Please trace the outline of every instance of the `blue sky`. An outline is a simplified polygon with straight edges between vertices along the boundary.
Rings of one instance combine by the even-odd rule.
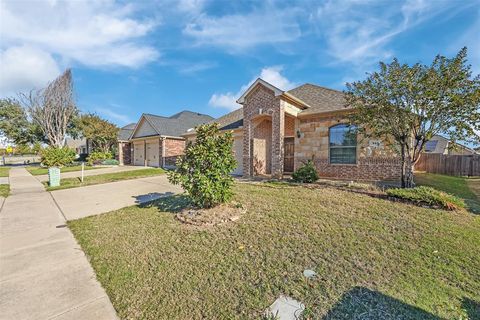
[[[475,73],[480,73],[480,0],[460,1],[248,1],[109,1],[42,1],[2,0],[0,4],[1,65],[0,74],[0,96],[13,96],[17,93],[44,86],[66,68],[73,69],[78,104],[82,111],[95,112],[121,126],[137,120],[143,112],[168,116],[184,109],[220,116],[237,107],[234,101],[253,80],[259,76],[285,90],[307,82],[344,90],[344,82],[364,79],[365,73],[376,69],[377,61],[390,61],[394,56],[407,63],[423,62],[428,64],[437,53],[452,56],[463,46],[469,47],[469,59]]]

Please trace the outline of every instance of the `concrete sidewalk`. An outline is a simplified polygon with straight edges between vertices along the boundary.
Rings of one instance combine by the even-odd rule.
[[[183,192],[180,187],[169,183],[166,174],[158,176],[134,179],[82,187],[52,191],[51,193],[60,208],[68,220],[71,220],[102,213],[145,202]]]
[[[10,174],[11,195],[6,199],[0,214],[0,319],[117,319],[115,311],[107,295],[95,277],[94,273],[83,252],[71,233],[65,226],[65,220],[49,193],[45,191],[43,185],[23,168],[11,168]]]
[[[149,169],[151,167],[137,166],[115,166],[117,167],[112,167],[96,169],[86,170],[84,172],[84,176],[90,176],[102,174],[122,172],[128,171],[145,169]],[[71,172],[61,173],[61,178],[73,178],[81,176],[81,171],[73,171]],[[46,175],[40,175],[34,177],[41,182],[48,181],[48,174]]]

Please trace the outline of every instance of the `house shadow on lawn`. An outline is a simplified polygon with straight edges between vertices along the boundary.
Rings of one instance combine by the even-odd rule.
[[[162,193],[163,194],[155,193],[139,196],[138,197],[152,196],[156,197],[149,201],[144,201],[138,202],[140,207],[156,207],[159,211],[164,212],[177,213],[181,211],[185,208],[191,205],[191,202],[187,196],[183,195],[174,194],[170,192]]]
[[[464,298],[462,302],[462,306],[463,308],[467,313],[469,318],[467,319],[472,320],[480,320],[480,302],[472,300],[468,298]]]
[[[355,287],[343,295],[340,300],[336,303],[324,318],[324,320],[353,319],[408,319],[437,320],[442,319],[417,307],[405,303],[395,298],[386,295],[363,287]]]

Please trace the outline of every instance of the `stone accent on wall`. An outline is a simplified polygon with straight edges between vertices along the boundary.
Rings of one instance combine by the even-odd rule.
[[[178,157],[184,154],[185,146],[185,140],[166,138],[165,141],[165,157],[164,162],[166,167],[173,166],[174,166]]]
[[[392,150],[388,147],[388,143],[382,143],[380,148],[372,147],[368,139],[358,136],[357,155],[357,164],[330,164],[329,155],[329,128],[340,123],[348,123],[344,116],[338,116],[320,117],[305,119],[297,119],[296,124],[297,128],[300,132],[300,138],[295,137],[295,169],[308,160],[313,160],[320,176],[325,177],[344,179],[379,180],[385,180],[398,179],[400,176],[400,161]]]

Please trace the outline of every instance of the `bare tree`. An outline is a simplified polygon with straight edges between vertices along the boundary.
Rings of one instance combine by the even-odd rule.
[[[63,145],[64,140],[68,127],[74,116],[78,115],[78,110],[75,103],[73,86],[72,73],[70,69],[68,69],[52,82],[44,89],[31,91],[28,95],[21,94],[22,101],[27,107],[30,115],[34,123],[40,127],[47,140],[49,145],[59,147]]]

